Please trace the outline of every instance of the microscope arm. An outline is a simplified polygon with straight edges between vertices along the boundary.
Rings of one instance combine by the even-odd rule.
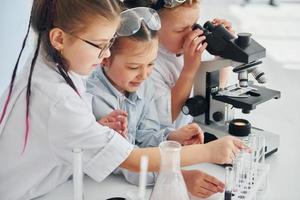
[[[197,72],[194,84],[194,95],[200,95],[205,96],[206,90],[206,74],[207,72],[211,72],[218,71],[224,68],[231,66],[234,68],[243,64],[243,63],[236,62],[229,59],[225,59],[220,57],[216,57],[215,59],[207,61],[202,61],[199,69]]]

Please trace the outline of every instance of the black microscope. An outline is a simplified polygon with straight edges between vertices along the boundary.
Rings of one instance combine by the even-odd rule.
[[[257,66],[263,62],[260,60],[266,56],[266,49],[253,39],[250,33],[238,33],[237,37],[233,35],[222,25],[215,25],[210,22],[206,22],[203,27],[198,24],[194,24],[194,29],[202,29],[206,37],[207,47],[207,51],[217,57],[213,60],[207,61],[203,61],[197,73],[194,85],[194,97],[188,99],[182,109],[183,113],[194,117],[194,121],[198,123],[204,131],[214,135],[218,138],[230,134],[240,137],[245,137],[252,133],[266,136],[266,156],[270,155],[278,150],[279,142],[279,136],[255,127],[251,127],[251,125],[247,120],[234,118],[234,109],[241,109],[243,113],[248,113],[259,105],[271,99],[276,99],[280,98],[281,93],[278,91],[259,86],[248,80],[249,74],[252,74],[258,83],[262,84],[266,82],[265,74]],[[238,83],[227,87],[223,89],[219,87],[219,71],[225,67],[233,66],[233,72],[238,73]]]

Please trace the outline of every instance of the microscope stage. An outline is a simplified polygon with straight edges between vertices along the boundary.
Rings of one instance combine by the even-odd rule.
[[[246,93],[247,97],[242,98],[226,96],[222,96],[217,93],[212,94],[212,98],[219,101],[233,105],[233,107],[248,110],[252,110],[256,108],[256,106],[269,100],[275,98],[275,99],[280,98],[280,92],[278,91],[254,85],[250,85],[249,87],[256,89]]]

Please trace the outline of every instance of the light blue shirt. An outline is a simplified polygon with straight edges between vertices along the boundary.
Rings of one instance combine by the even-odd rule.
[[[87,82],[87,91],[93,95],[92,100],[92,106],[93,112],[97,120],[98,120],[107,115],[116,109],[120,109],[125,110],[128,114],[128,140],[133,144],[139,147],[155,147],[167,138],[169,133],[175,129],[167,127],[162,127],[159,122],[155,100],[155,89],[154,85],[150,79],[143,82],[143,83],[136,92],[131,93],[126,97],[114,87],[103,72],[103,68],[100,67],[92,73]],[[119,168],[113,173],[122,173],[128,182],[138,185],[139,181],[139,173],[130,172],[125,169]],[[147,185],[151,185],[155,183],[157,173],[147,173]]]
[[[87,82],[87,91],[93,95],[92,100],[92,104],[93,112],[97,120],[98,120],[107,115],[116,109],[122,109],[128,113],[128,139],[131,143],[140,147],[155,147],[165,140],[170,132],[174,130],[173,128],[161,127],[158,116],[154,95],[155,91],[154,85],[150,79],[143,82],[143,83],[136,92],[131,93],[126,97],[114,87],[103,72],[103,68],[100,67],[92,73]]]

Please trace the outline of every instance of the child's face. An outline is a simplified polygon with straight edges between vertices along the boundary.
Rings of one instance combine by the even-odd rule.
[[[183,53],[183,46],[185,39],[186,35],[192,31],[192,25],[198,21],[200,9],[198,4],[194,4],[193,6],[181,6],[173,10],[167,10],[161,15],[161,19],[162,25],[161,29],[159,32],[159,41],[162,46],[173,53],[178,54]]]
[[[146,42],[133,40],[126,38],[120,39],[117,52],[110,58],[104,60],[105,70],[106,74],[112,83],[119,91],[123,93],[128,92],[133,92],[137,90],[144,80],[148,78],[152,71],[154,66],[154,62],[157,56],[158,46],[158,40],[154,39]]]
[[[69,70],[71,70],[81,75],[89,75],[97,64],[99,65],[103,59],[110,56],[110,52],[111,51],[107,50],[103,52],[102,57],[98,58],[99,54],[101,50],[98,48],[87,43],[82,40],[83,39],[97,45],[97,46],[102,47],[108,44],[111,39],[114,35],[118,25],[119,21],[117,20],[113,21],[101,20],[99,19],[90,24],[84,32],[72,35],[65,33],[64,43],[63,47],[62,52],[63,57],[67,60],[69,66]]]

